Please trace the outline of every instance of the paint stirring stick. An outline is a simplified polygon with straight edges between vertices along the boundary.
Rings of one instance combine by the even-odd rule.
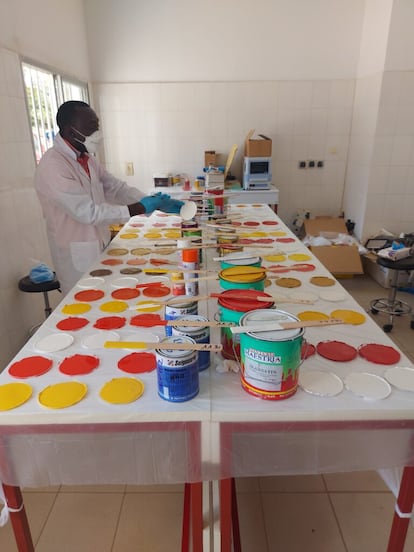
[[[193,350],[202,351],[219,352],[223,349],[221,344],[203,343],[176,343],[170,342],[163,344],[159,342],[146,342],[124,341],[107,341],[103,344],[105,348],[139,349],[160,349],[162,348],[166,350]]]
[[[332,325],[343,324],[347,323],[344,320],[331,318],[332,319],[320,320],[316,320],[292,322],[281,322],[266,320],[261,325],[259,320],[255,321],[255,325],[245,326],[235,326],[230,328],[231,334],[237,334],[254,332],[269,331],[293,329],[308,327],[318,327]]]
[[[256,300],[262,302],[268,302],[272,300],[279,304],[285,303],[294,304],[306,304],[304,305],[314,304],[314,301],[310,300],[290,299],[286,298],[286,299],[281,298],[277,296],[270,295],[266,296],[258,296],[250,299]],[[245,302],[246,298],[241,295],[232,294],[227,291],[225,297],[232,300]],[[211,293],[210,298],[220,298],[222,294],[218,293]]]

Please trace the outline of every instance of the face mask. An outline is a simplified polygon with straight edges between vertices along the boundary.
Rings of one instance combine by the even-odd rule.
[[[90,136],[86,136],[76,129],[74,128],[76,132],[85,138],[83,142],[75,138],[75,140],[83,144],[85,147],[88,153],[97,153],[99,145],[102,140],[102,133],[98,130],[94,132]]]

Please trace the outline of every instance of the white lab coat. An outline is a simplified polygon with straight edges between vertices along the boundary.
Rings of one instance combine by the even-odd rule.
[[[53,264],[63,292],[67,293],[96,260],[110,241],[110,232],[109,225],[127,221],[130,217],[127,205],[137,202],[145,195],[137,189],[131,187],[107,172],[91,154],[89,158],[90,178],[78,161],[76,152],[68,146],[61,136],[57,135],[53,147],[44,154],[36,170],[35,177],[35,188],[41,204],[46,221],[47,233]]]

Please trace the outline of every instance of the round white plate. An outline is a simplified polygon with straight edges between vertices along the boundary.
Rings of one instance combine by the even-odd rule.
[[[345,379],[345,385],[347,389],[356,395],[365,399],[378,400],[387,398],[391,392],[391,387],[385,379],[377,375],[365,372],[361,373],[354,372],[347,375]]]
[[[181,207],[180,212],[180,216],[181,216],[183,220],[190,220],[194,218],[197,212],[197,206],[195,202],[191,201],[185,201],[183,206]]]
[[[54,352],[59,351],[65,349],[70,346],[74,342],[74,338],[71,334],[65,333],[53,333],[42,338],[35,343],[35,348],[40,351],[45,352]]]
[[[81,287],[82,288],[92,288],[99,287],[103,286],[105,282],[104,278],[98,277],[92,277],[88,278],[85,278],[78,281],[77,286]]]
[[[337,395],[342,392],[344,386],[342,380],[335,374],[331,372],[326,372],[314,370],[311,371],[301,370],[299,374],[299,384],[302,389],[310,394],[325,397],[332,397]]]
[[[288,297],[294,300],[303,301],[307,301],[314,302],[318,300],[318,296],[315,294],[311,292],[301,291],[293,291],[288,294]]]
[[[86,348],[91,349],[99,349],[104,348],[104,343],[107,341],[119,341],[120,337],[118,333],[110,331],[101,331],[101,332],[88,335],[84,337],[82,341],[82,345]]]
[[[121,277],[111,282],[112,287],[123,288],[133,288],[139,283],[139,279],[132,277],[127,276],[123,277]]]
[[[137,342],[154,342],[159,343],[160,339],[157,335],[149,331],[140,329],[134,332],[128,333],[122,336],[122,341]],[[138,348],[140,349],[132,348],[130,349],[126,347],[125,349],[132,350],[136,352],[147,351],[149,348]]]
[[[387,368],[383,375],[388,382],[399,390],[408,391],[414,392],[414,368],[395,366]]]
[[[338,289],[339,290],[324,290],[319,292],[319,295],[320,299],[327,301],[333,302],[337,302],[342,301],[346,298],[345,293]]]

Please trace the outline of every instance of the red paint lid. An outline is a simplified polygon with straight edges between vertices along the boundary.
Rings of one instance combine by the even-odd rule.
[[[39,376],[44,374],[50,370],[52,366],[53,362],[51,359],[45,357],[34,355],[36,356],[27,357],[20,360],[14,363],[10,366],[8,371],[11,376],[18,378],[26,378]]]
[[[102,290],[88,289],[87,290],[83,290],[78,292],[74,295],[74,297],[77,301],[90,302],[95,301],[101,299],[105,295],[103,291]]]
[[[356,358],[357,354],[357,349],[350,345],[346,343],[338,341],[332,340],[334,341],[326,341],[318,343],[316,349],[319,355],[330,360],[341,362],[351,361]]]
[[[132,353],[122,358],[118,362],[118,368],[123,371],[129,373],[142,373],[154,371],[156,367],[156,358],[153,353],[145,352],[140,352],[138,353]]]
[[[60,372],[66,375],[82,375],[87,374],[91,372],[99,366],[99,358],[90,355],[76,354],[70,357],[67,357],[60,363],[59,368]]]
[[[95,328],[100,329],[109,330],[122,328],[126,323],[126,318],[118,316],[108,316],[97,319],[94,325]]]
[[[364,345],[361,345],[358,350],[359,355],[367,360],[378,364],[389,365],[398,363],[401,357],[400,353],[397,350],[390,346],[386,346],[381,344],[368,344]]]
[[[88,324],[90,320],[80,317],[69,317],[59,321],[55,326],[60,330],[65,331],[69,331],[78,330],[82,328]]]
[[[135,288],[120,288],[116,290],[114,290],[111,294],[111,296],[115,299],[124,300],[128,300],[133,299],[139,296],[140,294],[140,290]]]
[[[220,306],[239,312],[246,312],[251,310],[269,308],[273,306],[274,302],[268,294],[264,292],[255,290],[237,289],[230,289],[221,293],[218,302]],[[269,297],[269,302],[257,301],[256,297]]]

